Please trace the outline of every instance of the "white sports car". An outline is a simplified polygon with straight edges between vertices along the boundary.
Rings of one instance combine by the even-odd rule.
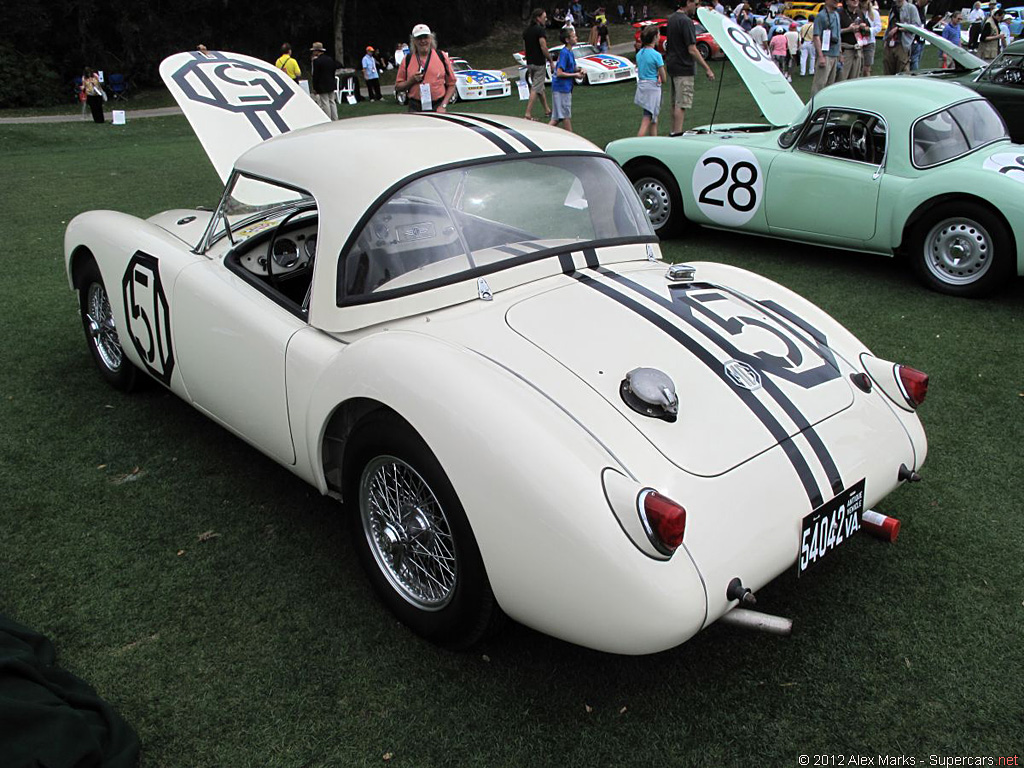
[[[585,43],[578,43],[573,49],[577,65],[586,75],[584,83],[590,85],[596,85],[637,79],[636,65],[627,58],[608,53],[600,53],[595,46]],[[564,46],[558,45],[548,49],[553,61],[547,65],[545,81],[550,82],[559,53]],[[526,66],[525,52],[520,51],[513,55],[519,66]]]
[[[721,618],[758,625],[767,619],[747,609],[754,591],[788,569],[803,573],[841,549],[861,525],[861,513],[910,478],[925,460],[926,440],[916,412],[928,380],[918,371],[878,359],[827,314],[783,287],[750,272],[710,263],[670,267],[659,259],[658,241],[631,183],[613,160],[578,135],[513,118],[427,114],[378,116],[332,122],[286,76],[260,60],[227,53],[171,55],[160,70],[227,186],[216,210],[172,210],[143,220],[111,211],[84,212],[68,225],[65,242],[67,274],[78,295],[88,348],[104,379],[126,391],[143,375],[155,380],[325,494],[343,499],[355,522],[353,540],[375,590],[404,623],[433,641],[459,647],[479,638],[502,612],[531,627],[581,645],[618,653],[648,653],[675,646]]]
[[[510,83],[507,75],[499,70],[477,70],[471,67],[465,59],[453,57],[451,61],[456,79],[456,91],[458,99],[465,100],[474,100],[496,98],[509,96],[511,92]]]

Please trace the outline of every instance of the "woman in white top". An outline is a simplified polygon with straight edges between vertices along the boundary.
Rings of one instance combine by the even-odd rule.
[[[871,28],[870,37],[870,41],[862,48],[863,60],[862,76],[866,77],[870,76],[874,61],[876,48],[875,42],[882,29],[882,23],[877,4],[871,0],[866,0],[862,2],[862,10]]]

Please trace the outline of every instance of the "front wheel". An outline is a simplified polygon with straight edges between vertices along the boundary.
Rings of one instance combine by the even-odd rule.
[[[399,105],[406,105],[408,100],[408,96],[407,91],[396,91],[395,96],[396,96],[396,100]]]
[[[119,338],[107,292],[97,265],[91,258],[83,267],[78,284],[81,317],[89,350],[102,377],[114,388],[126,392],[132,390],[136,383],[138,370],[125,355]]]
[[[687,222],[683,213],[681,194],[677,183],[673,175],[661,166],[649,162],[627,167],[627,173],[641,201],[656,234],[661,238],[667,238],[680,234],[685,228]]]
[[[992,212],[980,205],[966,201],[952,201],[938,205],[913,228],[909,241],[913,266],[919,278],[929,287],[942,293],[967,297],[981,297],[994,292],[1012,272],[1013,252],[1012,238],[1004,223]]]
[[[698,41],[696,45],[697,49],[701,56],[706,62],[711,60],[711,51],[710,46],[706,43],[702,41]]]
[[[467,648],[492,629],[499,613],[469,521],[444,470],[423,439],[405,422],[393,414],[372,415],[354,431],[346,465],[346,498],[358,504],[358,523],[353,526],[353,539],[363,566],[378,596],[403,623],[428,640],[448,647]]]
[[[460,99],[457,88],[452,94],[451,98],[449,100],[449,106],[457,103]]]

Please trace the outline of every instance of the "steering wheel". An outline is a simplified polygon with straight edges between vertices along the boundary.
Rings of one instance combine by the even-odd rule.
[[[874,146],[870,139],[870,129],[865,121],[857,119],[850,127],[850,146],[853,159],[869,163],[874,162]]]
[[[267,278],[272,287],[277,288],[278,284],[284,279],[284,275],[275,276],[273,273],[275,247],[279,236],[284,230],[289,221],[301,213],[308,212],[312,208],[305,207],[303,208],[298,208],[287,215],[275,229],[269,243],[267,253],[266,262]],[[289,272],[289,276],[301,271],[302,267]],[[310,255],[305,267],[311,266],[312,258]],[[301,252],[297,255],[301,259]]]

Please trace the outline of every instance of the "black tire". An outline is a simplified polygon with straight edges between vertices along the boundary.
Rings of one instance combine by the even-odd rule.
[[[706,62],[710,61],[711,55],[711,50],[707,43],[699,40],[696,44],[697,49],[701,56]]]
[[[480,552],[463,508],[445,472],[422,438],[403,420],[388,411],[368,416],[353,432],[345,463],[345,498],[356,515],[352,526],[353,542],[369,580],[383,602],[404,624],[426,639],[448,648],[465,649],[493,631],[501,615],[490,587]],[[399,512],[392,516],[385,510],[399,507]]]
[[[662,166],[653,163],[641,162],[627,167],[626,171],[638,194],[656,234],[663,239],[679,235],[686,227],[687,221],[683,212],[682,199],[678,185],[673,175]]]
[[[966,200],[955,200],[938,204],[912,228],[908,241],[911,263],[918,277],[927,287],[942,293],[964,297],[981,297],[991,294],[1004,284],[1012,273],[1015,254],[1012,236],[1003,221],[994,213],[982,205]]]
[[[408,100],[408,96],[407,91],[396,91],[395,94],[397,103],[403,106],[407,104]]]
[[[138,368],[125,356],[112,313],[107,293],[98,266],[90,257],[82,267],[77,284],[83,327],[91,355],[102,377],[115,389],[127,392],[135,388],[138,378]]]
[[[454,90],[451,97],[449,100],[449,106],[455,104],[459,102],[459,98],[458,89]]]

